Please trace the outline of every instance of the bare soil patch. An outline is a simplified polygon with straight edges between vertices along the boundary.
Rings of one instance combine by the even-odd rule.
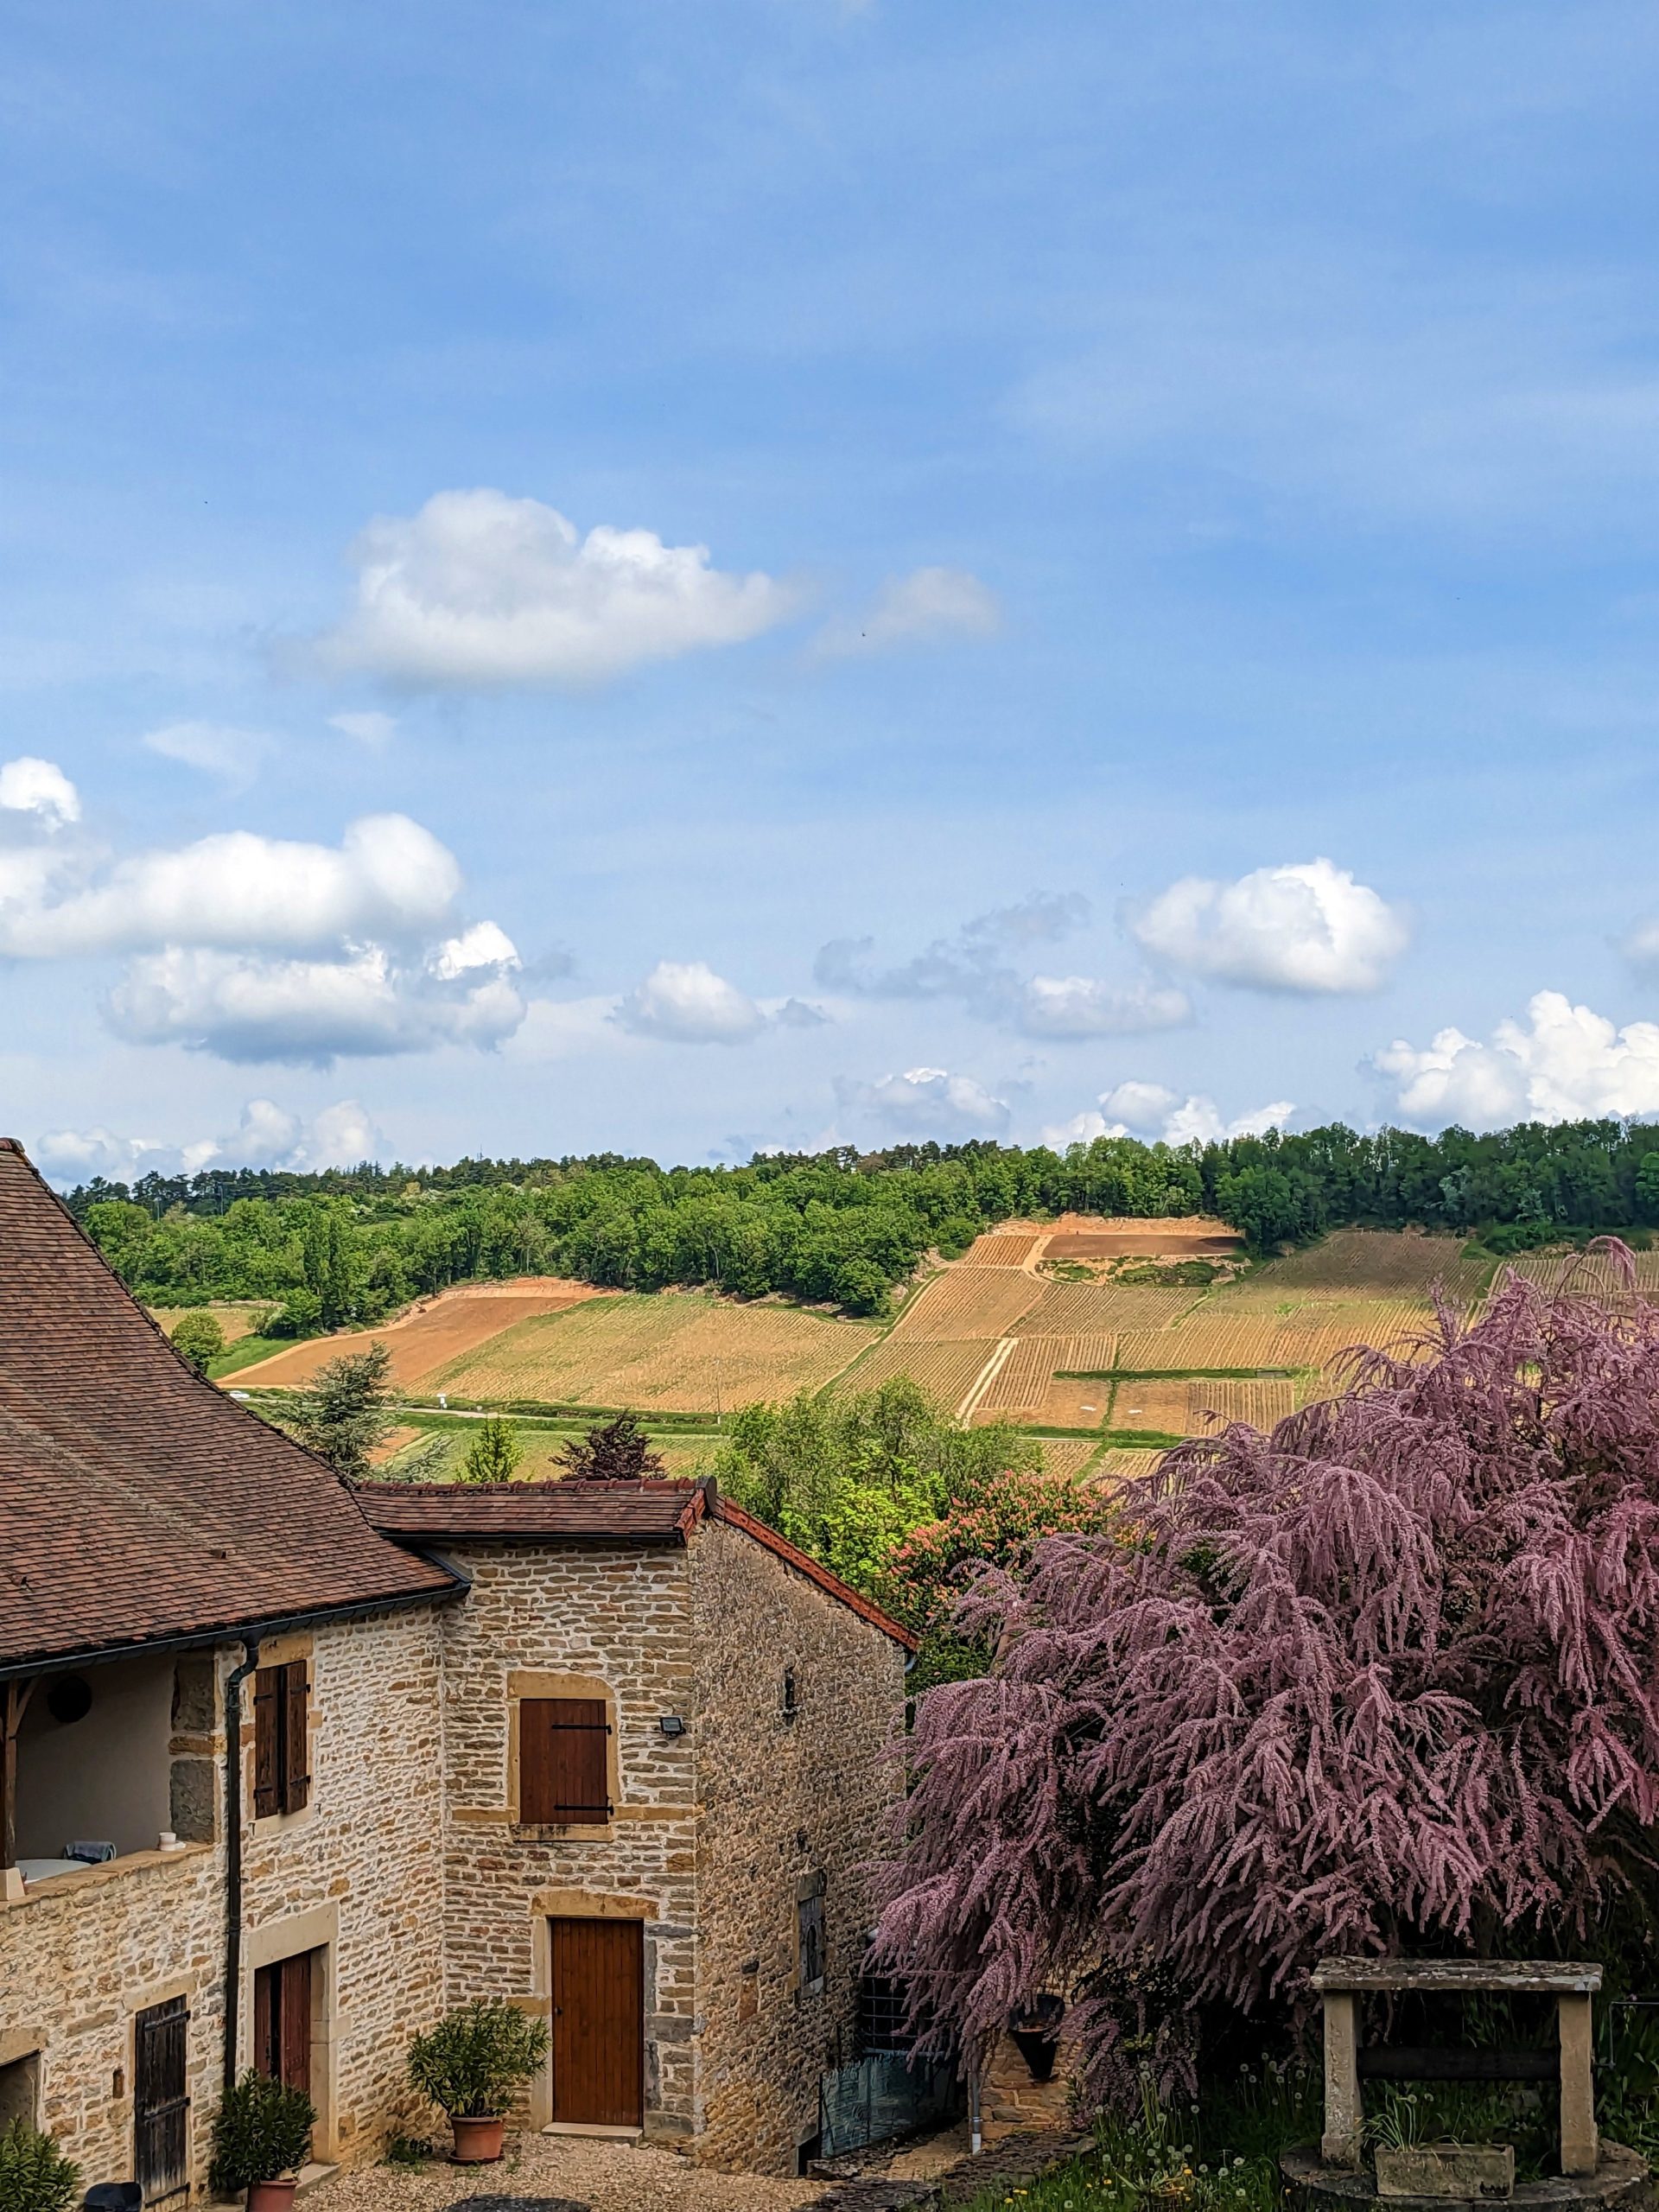
[[[241,1370],[226,1380],[236,1387],[290,1387],[308,1382],[328,1361],[384,1343],[391,1353],[391,1380],[398,1387],[415,1388],[443,1366],[528,1318],[561,1313],[578,1304],[619,1295],[581,1282],[550,1277],[527,1277],[494,1283],[462,1285],[447,1291],[401,1319],[370,1331],[347,1332],[309,1340]]]

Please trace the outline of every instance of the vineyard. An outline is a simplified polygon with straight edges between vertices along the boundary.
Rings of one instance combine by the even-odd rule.
[[[902,1342],[889,1337],[840,1377],[836,1387],[842,1391],[868,1391],[899,1376],[907,1376],[939,1402],[954,1410],[963,1404],[995,1349],[994,1343],[984,1338],[912,1340]]]
[[[1628,1288],[1624,1273],[1606,1254],[1548,1248],[1520,1255],[1506,1263],[1520,1274],[1550,1290],[1564,1288],[1601,1296],[1619,1296]],[[1637,1251],[1631,1254],[1637,1293],[1649,1295],[1659,1293],[1659,1250]]]
[[[995,1267],[1022,1268],[1047,1240],[1046,1235],[1036,1233],[1011,1234],[1005,1231],[993,1231],[979,1236],[958,1263],[963,1268]]]
[[[1491,1258],[1465,1259],[1461,1244],[1454,1238],[1351,1229],[1335,1232],[1313,1247],[1265,1263],[1239,1286],[1217,1294],[1217,1303],[1263,1306],[1322,1300],[1358,1300],[1408,1299],[1427,1302],[1438,1284],[1454,1304],[1469,1304],[1480,1296],[1494,1266]]]
[[[1154,1330],[1172,1325],[1196,1304],[1201,1294],[1197,1290],[1062,1282],[1044,1287],[1039,1299],[1019,1316],[1010,1333],[1050,1337]]]
[[[1040,1281],[1017,1269],[957,1266],[937,1276],[906,1304],[892,1332],[892,1341],[901,1343],[973,1338],[995,1339],[1010,1332],[1011,1325],[1045,1294]]]

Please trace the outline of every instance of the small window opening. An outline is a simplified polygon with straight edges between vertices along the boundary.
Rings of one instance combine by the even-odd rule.
[[[788,1721],[796,1718],[799,1709],[797,1678],[794,1667],[785,1667],[783,1672],[780,1707],[781,1716]]]
[[[825,1976],[825,1955],[823,1898],[821,1893],[800,1899],[798,1904],[800,1985],[804,1993],[811,1994],[823,1991]]]

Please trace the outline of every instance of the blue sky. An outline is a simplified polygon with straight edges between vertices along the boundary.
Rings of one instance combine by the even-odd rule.
[[[623,1149],[690,1160],[835,1141],[1204,1132],[1264,1120],[1495,1123],[1526,1115],[1659,1111],[1659,895],[1652,853],[1659,583],[1659,173],[1652,160],[1659,19],[1634,3],[1116,6],[1106,0],[613,0],[603,9],[136,0],[120,11],[57,0],[10,10],[0,79],[0,1091],[6,1123],[61,1175],[160,1165]]]

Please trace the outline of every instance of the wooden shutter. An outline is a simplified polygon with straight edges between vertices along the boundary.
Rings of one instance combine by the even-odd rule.
[[[259,1669],[255,1675],[254,1711],[255,1728],[254,1784],[254,1817],[269,1817],[282,1809],[281,1740],[283,1721],[283,1669]]]
[[[303,1808],[308,1802],[310,1777],[308,1770],[308,1675],[307,1662],[299,1659],[279,1670],[283,1676],[283,1719],[282,1750],[281,1809],[291,1813]]]
[[[519,1821],[531,1825],[603,1824],[610,1816],[607,1787],[607,1727],[604,1699],[524,1699],[519,1705]]]

